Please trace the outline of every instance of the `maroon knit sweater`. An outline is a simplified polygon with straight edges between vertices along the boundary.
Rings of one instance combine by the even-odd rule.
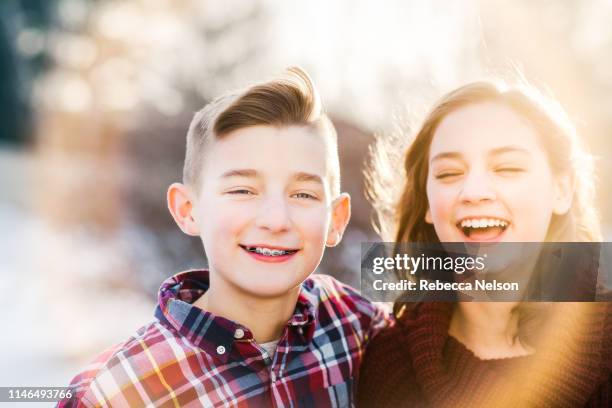
[[[492,360],[481,360],[453,337],[447,336],[453,303],[422,303],[399,318],[396,325],[382,332],[372,340],[367,350],[361,367],[357,401],[359,407],[508,407],[512,406],[563,407],[612,407],[612,304],[586,304],[594,307],[581,315],[582,324],[567,324],[567,330],[558,326],[532,356]]]

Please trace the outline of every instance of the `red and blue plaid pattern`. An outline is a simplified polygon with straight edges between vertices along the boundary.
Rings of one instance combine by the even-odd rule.
[[[294,312],[283,333],[274,356],[270,357],[254,340],[251,332],[237,323],[190,305],[207,290],[209,283],[208,271],[194,270],[180,273],[168,279],[161,286],[155,321],[141,328],[133,337],[103,353],[72,381],[73,398],[59,402],[59,407],[94,406],[132,407],[149,406],[178,407],[218,407],[222,406],[257,407],[352,406],[354,389],[365,345],[372,336],[389,323],[389,313],[360,296],[355,290],[327,275],[313,275],[303,283]]]

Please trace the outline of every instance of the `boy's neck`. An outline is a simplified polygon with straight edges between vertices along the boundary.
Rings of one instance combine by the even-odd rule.
[[[213,314],[239,323],[251,331],[256,342],[263,343],[279,339],[288,321],[294,312],[300,288],[299,286],[280,297],[264,298],[254,296],[222,280],[212,282],[210,287],[193,305]]]

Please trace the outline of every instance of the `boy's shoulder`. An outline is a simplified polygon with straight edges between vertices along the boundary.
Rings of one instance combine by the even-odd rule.
[[[174,332],[156,320],[149,323],[139,329],[125,341],[119,343],[102,352],[94,359],[78,374],[72,380],[69,386],[72,392],[71,398],[61,401],[57,407],[97,406],[102,403],[113,405],[132,402],[132,397],[136,397],[141,394],[135,390],[142,386],[141,381],[160,369],[167,366],[169,362],[180,360],[191,353],[189,344],[180,340],[180,335]]]
[[[374,307],[380,307],[381,303],[374,303],[361,295],[357,289],[347,284],[340,281],[331,275],[316,273],[307,278],[302,285],[305,290],[310,296],[319,298],[316,303],[323,302],[327,300],[339,301],[352,303],[357,303],[361,305],[371,305]]]
[[[314,296],[318,296],[323,301],[328,299],[339,300],[345,299],[347,297],[367,303],[372,303],[364,297],[353,287],[340,281],[331,275],[316,273],[309,276],[302,285],[305,290]]]
[[[373,302],[364,297],[356,289],[349,285],[341,282],[332,276],[324,274],[312,274],[303,284],[304,292],[309,298],[309,302],[315,306],[317,310],[317,319],[320,324],[325,324],[327,320],[334,319],[341,317],[357,317],[364,327],[373,334],[392,323],[391,313],[391,309],[388,304],[377,302]]]

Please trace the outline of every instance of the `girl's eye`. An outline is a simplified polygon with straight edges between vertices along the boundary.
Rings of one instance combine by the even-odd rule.
[[[298,198],[311,199],[315,200],[318,198],[308,193],[300,192],[302,193],[297,193],[292,196]]]
[[[448,172],[443,172],[436,175],[435,178],[441,180],[448,179],[454,177],[459,176],[463,173],[455,171],[450,171]]]
[[[494,170],[498,173],[502,173],[511,174],[519,173],[524,171],[524,169],[517,167],[504,167]]]

